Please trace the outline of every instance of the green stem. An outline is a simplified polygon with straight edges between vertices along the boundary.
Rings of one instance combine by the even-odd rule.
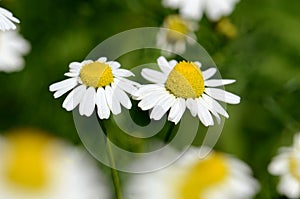
[[[165,143],[169,142],[171,137],[173,133],[173,131],[176,125],[174,124],[176,123],[170,122],[170,125],[165,137],[164,141]]]
[[[98,120],[103,131],[107,138],[106,143],[107,150],[108,154],[108,156],[111,166],[110,165],[111,171],[111,173],[113,182],[115,189],[116,198],[118,199],[122,199],[122,191],[119,177],[118,172],[115,168],[116,168],[115,161],[112,148],[111,147],[109,136],[109,134],[108,134],[103,121],[98,119]]]

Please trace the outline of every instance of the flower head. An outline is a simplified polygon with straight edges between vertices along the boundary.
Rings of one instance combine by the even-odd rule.
[[[10,199],[71,199],[101,198],[106,199],[110,196],[107,188],[104,184],[105,180],[103,176],[99,174],[96,164],[90,159],[86,153],[61,141],[51,137],[40,130],[32,129],[18,129],[10,132],[4,137],[0,137],[0,188],[1,198]]]
[[[133,199],[143,198],[144,199],[150,199],[154,198],[159,199],[210,199],[214,198],[231,199],[243,199],[250,198],[258,191],[258,183],[252,178],[250,168],[243,162],[229,155],[218,152],[211,152],[208,156],[203,159],[198,158],[198,148],[191,148],[176,162],[172,165],[163,169],[152,173],[135,175],[130,182],[126,193]]]
[[[18,71],[22,69],[24,65],[24,61],[23,56],[27,54],[30,50],[30,46],[29,42],[24,39],[17,31],[6,31],[4,32],[0,32],[0,71],[11,72]]]
[[[220,104],[216,100],[222,101],[227,103],[236,104],[240,103],[240,97],[231,93],[215,87],[217,87],[233,83],[236,80],[215,79],[211,79],[215,74],[217,70],[214,68],[210,68],[204,71],[201,70],[201,62],[190,62],[184,61],[178,62],[174,60],[168,61],[163,57],[159,57],[157,62],[161,72],[150,69],[142,69],[142,76],[155,84],[142,85],[135,94],[136,99],[141,100],[138,105],[143,110],[148,110],[152,109],[150,116],[151,119],[160,120],[167,111],[170,110],[168,117],[168,119],[176,124],[179,122],[187,107],[195,118],[196,114],[205,126],[212,126],[214,122],[212,115],[216,117],[217,121],[220,122],[220,115],[229,118],[228,114]]]
[[[0,29],[1,31],[14,30],[16,29],[16,25],[12,22],[19,23],[21,22],[16,18],[15,18],[11,12],[5,9],[0,7]]]
[[[222,16],[226,16],[232,13],[233,10],[235,5],[239,0],[184,0],[186,1],[180,0],[163,0],[163,4],[165,7],[169,7],[175,9],[179,9],[180,14],[184,17],[190,19],[199,20],[202,18],[204,12],[207,16],[210,20],[215,21],[219,20]]]
[[[293,146],[281,148],[280,153],[276,156],[273,159],[268,168],[270,173],[277,176],[280,176],[280,181],[277,188],[279,193],[285,195],[289,198],[299,198],[300,196],[300,133],[296,134],[294,138],[294,142]]]
[[[110,115],[110,111],[115,115],[121,113],[121,105],[128,109],[130,109],[132,105],[128,96],[125,92],[132,94],[137,90],[135,86],[139,84],[125,78],[135,75],[127,69],[120,69],[120,64],[115,61],[107,61],[108,58],[102,57],[95,61],[88,60],[80,63],[78,62],[72,62],[69,66],[71,70],[64,75],[70,78],[59,82],[52,84],[49,89],[54,92],[54,97],[57,98],[71,90],[72,90],[65,99],[62,106],[68,111],[72,110],[79,104],[79,113],[82,115],[91,116],[96,106],[98,107],[98,115],[100,119],[107,119]]]
[[[177,53],[182,53],[185,51],[186,47],[186,43],[194,43],[196,39],[194,32],[197,28],[197,24],[191,21],[184,19],[177,15],[171,15],[167,17],[166,18],[163,23],[163,29],[160,30],[157,36],[157,46],[166,50]]]

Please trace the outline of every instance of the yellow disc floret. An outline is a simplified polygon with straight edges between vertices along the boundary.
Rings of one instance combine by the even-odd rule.
[[[80,77],[82,81],[85,85],[97,88],[106,86],[112,83],[113,81],[113,75],[111,67],[107,64],[105,63],[101,63],[97,61],[84,65],[82,68],[80,72]]]
[[[204,80],[201,71],[197,65],[191,62],[182,61],[176,65],[170,73],[167,79],[166,84],[166,89],[170,91],[173,94],[178,97],[187,98],[196,98],[200,97],[203,93],[205,88],[204,84]]]
[[[177,15],[171,15],[165,19],[165,27],[171,30],[167,32],[167,39],[171,41],[175,41],[180,40],[185,38],[185,36],[188,32],[188,26],[186,21]]]
[[[189,169],[186,174],[182,176],[178,185],[178,192],[177,194],[179,199],[200,199],[203,192],[209,188],[223,181],[228,175],[228,167],[226,163],[226,160],[222,154],[214,153],[207,158],[196,163]]]
[[[43,135],[36,131],[34,132],[31,130],[23,130],[10,133],[8,140],[9,147],[7,151],[4,156],[5,160],[4,165],[4,175],[8,183],[18,186],[25,189],[39,190],[45,188],[51,176],[49,173],[47,158],[46,153],[46,146],[49,141],[48,137]]]
[[[289,168],[292,175],[292,176],[298,180],[300,180],[300,174],[299,165],[298,161],[299,161],[296,157],[292,156],[290,156],[289,159]]]

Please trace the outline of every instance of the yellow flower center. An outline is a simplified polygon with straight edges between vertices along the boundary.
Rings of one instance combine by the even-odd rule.
[[[82,81],[85,85],[97,88],[98,87],[103,87],[108,85],[112,83],[113,81],[113,75],[111,67],[107,64],[105,63],[101,63],[97,61],[90,63],[83,66],[80,72],[80,77]]]
[[[45,156],[45,147],[50,139],[47,137],[36,133],[41,133],[37,132],[31,133],[25,131],[14,133],[8,137],[9,150],[5,154],[4,175],[6,179],[10,184],[21,187],[26,189],[37,190],[43,189],[49,181],[49,174],[47,162]]]
[[[178,97],[187,98],[196,98],[200,97],[203,93],[205,88],[204,84],[204,80],[201,71],[198,66],[191,62],[182,61],[176,65],[170,73],[168,77],[165,85],[166,89],[170,91],[173,94]]]
[[[186,34],[188,33],[188,26],[186,21],[177,15],[171,15],[165,19],[165,27],[171,30],[167,32],[167,39],[172,42],[179,40],[184,39]],[[178,32],[175,32],[176,31]]]
[[[298,161],[300,160],[297,160],[297,158],[293,156],[292,155],[289,159],[289,168],[292,175],[294,177],[298,180],[300,181],[300,171]]]
[[[187,172],[180,180],[179,186],[177,190],[178,190],[178,199],[200,199],[203,192],[208,188],[217,184],[221,182],[226,178],[228,174],[228,170],[226,160],[223,155],[217,153],[213,153],[205,159],[198,162],[190,168]]]

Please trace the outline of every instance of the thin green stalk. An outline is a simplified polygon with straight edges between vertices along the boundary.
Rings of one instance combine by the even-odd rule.
[[[164,141],[165,143],[169,142],[173,133],[173,131],[176,125],[174,124],[176,123],[170,122],[170,126],[166,134]]]
[[[111,173],[113,182],[115,189],[116,198],[119,199],[123,199],[121,186],[119,177],[118,172],[115,168],[116,168],[115,161],[113,153],[110,142],[109,135],[110,134],[108,134],[103,121],[99,119],[98,120],[103,131],[107,138],[106,143],[108,157],[111,165]]]

